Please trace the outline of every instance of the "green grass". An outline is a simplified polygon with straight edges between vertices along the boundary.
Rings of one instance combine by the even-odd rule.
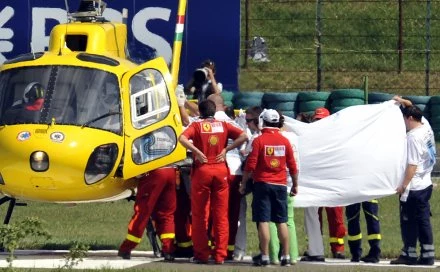
[[[103,249],[117,249],[126,235],[127,225],[132,214],[132,208],[133,202],[120,201],[109,203],[96,203],[71,205],[29,202],[27,207],[16,207],[12,219],[11,224],[28,216],[35,216],[44,221],[45,228],[52,234],[52,238],[48,240],[42,240],[30,238],[25,241],[22,248],[31,249],[68,249],[76,241],[90,246],[92,250]],[[379,216],[381,220],[382,236],[382,256],[386,258],[396,257],[402,245],[400,234],[398,214],[398,196],[390,196],[379,200],[380,208]],[[440,244],[440,188],[436,185],[431,201],[433,217],[432,222],[436,246]],[[303,222],[303,209],[295,208],[295,219],[300,253],[306,250],[307,246]],[[255,224],[248,221],[248,254],[257,253],[258,245]],[[328,228],[324,212],[324,240],[327,256],[329,256],[328,235]],[[147,239],[144,239],[138,248],[140,250],[149,250],[150,246]],[[3,204],[0,208],[0,216],[5,216],[7,207]],[[363,242],[364,251],[368,252],[368,242]],[[363,232],[366,233],[365,221],[362,217],[362,224]],[[348,246],[346,242],[346,255],[349,256]],[[250,207],[247,214],[250,219]],[[249,195],[247,201],[251,200]]]
[[[427,11],[426,2],[413,0],[402,1],[403,15],[403,42],[402,71],[399,73],[399,63],[398,44],[399,36],[398,5],[397,1],[346,1],[321,1],[321,53],[322,82],[321,90],[329,90],[362,87],[362,77],[368,74],[370,89],[402,95],[425,95],[426,33],[426,17]],[[292,1],[258,0],[249,2],[248,36],[251,40],[255,36],[263,36],[266,41],[270,63],[256,63],[249,59],[248,66],[240,69],[239,84],[239,91],[292,91],[317,90],[317,60],[316,49],[318,44],[316,26],[317,1]],[[431,0],[431,13],[430,38],[431,46],[430,69],[430,95],[440,95],[440,85],[438,74],[440,66],[440,27],[439,20],[440,2]],[[245,0],[241,0],[242,6],[242,53],[246,48],[245,31]],[[240,62],[244,63],[243,53]]]

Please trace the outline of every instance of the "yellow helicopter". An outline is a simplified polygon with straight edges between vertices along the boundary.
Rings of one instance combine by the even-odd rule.
[[[180,56],[186,0],[179,0],[178,18],[173,49],[173,57],[170,70],[164,59],[160,57],[139,65],[131,61],[126,53],[127,29],[125,24],[109,22],[102,17],[104,3],[99,0],[82,0],[78,12],[69,14],[68,22],[54,27],[50,35],[48,52],[31,52],[6,61],[0,68],[0,194],[4,195],[0,204],[10,201],[14,204],[16,199],[50,202],[82,202],[118,200],[130,196],[136,185],[134,177],[151,170],[184,159],[186,155],[185,149],[178,143],[177,138],[182,129],[181,119],[175,94]],[[160,141],[172,142],[172,148],[160,149]]]

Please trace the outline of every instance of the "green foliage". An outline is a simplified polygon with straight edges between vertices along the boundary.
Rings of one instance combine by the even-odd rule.
[[[87,253],[89,249],[89,246],[75,241],[73,245],[69,250],[68,254],[64,256],[65,258],[65,263],[63,267],[61,268],[71,269],[78,264],[83,261],[83,258],[87,257]]]
[[[26,217],[21,221],[14,223],[0,226],[0,242],[1,246],[9,252],[9,256],[7,257],[7,261],[12,267],[12,262],[15,257],[14,252],[20,245],[22,241],[26,238],[30,236],[35,237],[44,237],[48,239],[51,237],[47,230],[43,229],[42,222],[39,218],[35,217]]]

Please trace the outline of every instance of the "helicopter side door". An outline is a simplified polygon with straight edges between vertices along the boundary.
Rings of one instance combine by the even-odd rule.
[[[124,135],[125,143],[124,148],[123,171],[123,177],[127,179],[170,164],[181,160],[186,157],[186,149],[178,143],[178,138],[183,128],[174,89],[172,87],[171,77],[166,62],[161,58],[156,58],[126,73],[122,78],[123,100]]]

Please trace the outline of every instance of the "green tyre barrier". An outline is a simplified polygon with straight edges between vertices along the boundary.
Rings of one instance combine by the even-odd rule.
[[[298,101],[302,102],[313,101],[327,101],[327,100],[329,97],[330,93],[328,92],[313,92],[309,91],[311,92],[302,92],[298,93],[297,100]]]
[[[432,96],[430,100],[429,101],[430,105],[440,105],[440,96]]]
[[[370,101],[367,103],[371,105],[376,104],[380,104],[386,102],[384,101]]]
[[[238,92],[236,93],[235,93],[232,99],[233,102],[237,101],[235,100],[240,100],[244,98],[245,99],[257,99],[261,100],[264,94],[263,92]]]
[[[232,102],[235,109],[246,109],[250,107],[259,106],[261,106],[261,99],[257,98],[249,98],[241,97],[243,98],[233,100]]]
[[[439,116],[440,116],[440,105],[432,104],[431,104],[430,108],[429,106],[430,116],[434,117]]]
[[[331,100],[331,107],[345,107],[357,105],[361,105],[365,104],[364,99],[354,98],[349,98],[345,99],[341,99]]]
[[[333,114],[337,112],[346,108],[348,107],[344,107],[340,106],[342,107],[331,107],[330,110],[331,114]]]
[[[232,101],[233,97],[235,93],[231,91],[229,91],[223,90],[221,93],[221,95],[225,101]]]
[[[391,100],[394,96],[394,94],[385,93],[375,92],[370,92],[372,93],[368,93],[368,104],[376,104]]]
[[[296,113],[293,111],[281,111],[282,114],[289,117],[294,118],[296,118]]]
[[[436,126],[432,124],[431,123],[432,130],[433,128],[434,136],[436,141],[440,141],[440,124]]]
[[[306,101],[304,102],[298,102],[297,107],[298,110],[297,111],[298,113],[305,112],[314,112],[317,108],[322,107],[326,107],[327,103],[326,101]]]
[[[429,120],[431,125],[435,124],[439,125],[436,127],[440,127],[440,115],[436,115],[438,116],[431,116],[430,120]]]
[[[332,91],[329,98],[333,100],[351,98],[364,99],[365,97],[364,91],[359,89],[339,89],[341,90],[336,90]]]
[[[408,99],[409,100],[414,104],[428,104],[431,98],[430,96],[403,96],[404,99]]]
[[[299,114],[303,114],[304,115],[309,116],[309,117],[314,115],[315,111],[314,110],[312,111],[298,112],[296,114],[297,117]]]
[[[224,101],[224,105],[228,107],[232,107],[233,105],[232,101]]]
[[[423,116],[428,119],[429,119],[431,115],[430,108],[427,104],[413,104],[416,106],[423,112]]]
[[[280,102],[295,102],[297,99],[298,93],[292,92],[285,92],[287,93],[279,92],[271,92],[269,93],[264,93],[263,97],[262,98],[263,103]]]
[[[284,111],[294,111],[295,109],[295,102],[266,102],[268,103],[263,103],[264,108],[270,109],[274,109]]]
[[[434,132],[434,136],[436,141],[439,142],[440,140],[440,131],[436,131],[438,132]]]

